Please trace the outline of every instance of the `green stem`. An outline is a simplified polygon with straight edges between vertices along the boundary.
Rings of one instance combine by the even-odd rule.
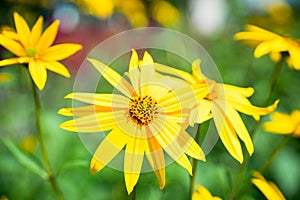
[[[278,155],[279,153],[285,146],[290,140],[293,137],[291,136],[286,136],[277,147],[272,153],[268,159],[263,165],[259,171],[262,173],[263,173],[267,170],[274,160]]]
[[[129,200],[136,200],[136,196],[137,190],[136,192],[137,188],[136,190],[137,186],[137,184],[133,189],[133,190],[129,197]]]
[[[41,127],[41,111],[40,102],[37,90],[34,83],[32,81],[32,87],[35,104],[36,125],[38,134],[38,139],[41,147],[41,151],[45,167],[49,177],[48,176],[48,180],[53,190],[56,195],[57,199],[62,200],[63,198],[62,194],[57,185],[55,177],[51,167],[50,163],[46,149],[44,141],[44,139]]]
[[[192,194],[193,196],[195,185],[196,179],[196,175],[198,163],[198,160],[193,158],[192,159],[192,176],[190,178],[190,199],[192,199]],[[200,130],[201,126],[199,123],[197,131],[195,138],[194,138],[196,142],[198,142],[200,137]]]

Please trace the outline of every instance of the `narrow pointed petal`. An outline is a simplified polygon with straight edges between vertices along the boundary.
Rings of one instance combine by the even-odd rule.
[[[44,17],[40,16],[33,27],[31,31],[30,38],[30,43],[29,41],[30,46],[34,46],[33,47],[37,45],[39,41],[42,31],[43,25],[43,18]]]
[[[47,79],[47,73],[46,69],[43,65],[39,60],[32,60],[29,62],[29,66],[28,66],[30,74],[34,82],[38,88],[39,90],[43,90],[44,87]]]
[[[248,152],[249,152],[250,157],[254,151],[254,148],[252,140],[240,116],[237,111],[234,110],[231,106],[227,105],[226,107],[226,111],[228,118],[231,122],[231,123],[235,130],[239,138],[244,142]]]
[[[24,57],[25,55],[24,49],[20,43],[15,41],[15,40],[9,38],[4,36],[1,33],[0,36],[0,45],[1,45],[8,50],[14,54],[20,57]]]
[[[62,60],[69,57],[81,49],[82,47],[81,45],[70,43],[63,43],[65,44],[60,44],[52,46],[42,51],[40,57],[44,60],[53,61],[53,60],[57,61],[58,60]]]
[[[134,70],[134,69],[138,68],[139,61],[137,52],[133,49],[132,50],[132,54],[130,60],[129,66],[129,70],[128,71]]]
[[[61,124],[59,127],[66,130],[74,132],[83,132],[88,133],[97,132],[101,132],[105,131],[110,130],[117,127],[116,126],[115,118],[117,115],[121,115],[124,113],[117,112],[119,113],[113,112],[103,112],[95,114],[86,116],[67,121]]]
[[[300,56],[299,58],[300,52],[300,47],[296,46],[298,47],[292,47],[289,51],[291,61],[294,69],[299,70],[300,70]]]
[[[106,107],[113,108],[111,107],[118,108],[127,108],[128,106],[128,98],[125,97],[121,95],[115,94],[104,94],[86,93],[72,93],[65,96],[65,98],[69,98],[75,100],[76,100],[90,104],[93,104]]]
[[[58,115],[59,114],[66,116],[76,116],[81,117],[89,115],[93,115],[100,112],[112,112],[112,108],[108,107],[99,106],[95,105],[89,105],[91,106],[86,106],[74,108],[63,108],[58,111]]]
[[[3,66],[15,64],[20,63],[20,64],[24,63],[28,63],[29,61],[30,60],[26,57],[23,57],[19,58],[11,58],[5,59],[0,61],[0,67]]]
[[[56,61],[42,61],[43,65],[49,70],[66,77],[69,78],[70,76],[70,74],[66,67],[62,64]]]
[[[293,119],[287,114],[277,112],[273,112],[271,116],[272,121],[264,123],[263,126],[264,131],[274,133],[285,134],[289,134],[293,133],[297,124],[297,122],[293,123]]]
[[[150,91],[153,84],[153,83],[157,82],[155,74],[155,70],[153,64],[150,63],[150,64],[140,66],[141,73],[140,78],[140,86],[139,84],[141,94],[144,96],[148,95],[149,91]]]
[[[223,87],[224,91],[226,95],[226,97],[233,97],[233,98],[238,95],[241,96],[249,97],[253,95],[254,91],[255,90],[251,87],[245,88],[232,85],[226,84],[218,84],[219,87]]]
[[[1,30],[2,28],[1,32],[1,36],[2,34],[3,36],[16,41],[19,41],[20,39],[19,35],[11,28],[9,27],[2,27]]]
[[[125,134],[121,131],[117,129],[118,130],[112,130],[104,139],[100,144],[96,150],[91,161],[90,166],[90,171],[93,175],[99,171],[111,161],[123,148],[127,142],[127,135]],[[119,139],[122,138],[122,140]]]
[[[124,163],[124,173],[126,186],[128,194],[130,194],[131,193],[139,178],[140,172],[142,166],[145,149],[146,141],[146,139],[142,138],[134,137],[129,140],[126,146],[125,152]],[[138,127],[135,131],[139,131]],[[141,133],[135,133],[138,135]]]
[[[27,48],[29,46],[30,34],[30,30],[26,22],[22,16],[16,12],[14,12],[14,20],[16,28],[16,30],[20,38],[20,40],[24,47]]]
[[[280,36],[274,33],[259,27],[252,25],[249,24],[245,25],[245,30],[250,31],[248,32],[253,32],[264,33],[270,35],[271,38],[271,36],[274,37],[280,37]]]
[[[200,66],[201,61],[202,60],[199,59],[195,60],[192,64],[192,75],[199,81],[205,81],[205,79],[207,79],[203,74],[201,71],[201,67]]]
[[[131,97],[131,95],[134,91],[131,85],[121,76],[115,71],[106,65],[96,59],[88,58],[87,60],[91,63],[92,63],[95,68],[97,69],[100,74],[104,76],[104,77],[110,84],[121,92],[129,98]]]
[[[52,45],[56,37],[58,30],[59,24],[59,20],[55,20],[44,32],[40,38],[40,39],[37,45],[38,50],[41,52],[46,49]]]
[[[141,65],[153,65],[154,63],[152,56],[146,51],[144,54],[143,59],[141,63]]]
[[[243,155],[240,143],[233,127],[223,110],[216,104],[214,104],[213,109],[213,118],[217,129],[221,140],[225,147],[232,156],[234,158],[241,163],[243,162]]]
[[[234,35],[234,39],[237,40],[248,40],[261,41],[270,40],[275,38],[279,36],[274,36],[270,34],[266,33],[249,32],[239,32]]]

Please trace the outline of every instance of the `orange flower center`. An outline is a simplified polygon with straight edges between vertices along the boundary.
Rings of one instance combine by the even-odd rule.
[[[38,50],[33,48],[28,48],[30,49],[25,49],[25,53],[27,57],[38,58],[39,58],[39,54]]]
[[[144,125],[148,125],[157,115],[158,114],[156,104],[157,106],[157,104],[156,100],[151,97],[146,95],[147,96],[141,97],[139,97],[131,98],[129,102],[129,116],[136,124],[141,126]]]

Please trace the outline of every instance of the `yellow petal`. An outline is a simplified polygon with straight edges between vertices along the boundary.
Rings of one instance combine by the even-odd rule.
[[[143,138],[133,137],[131,138],[130,138],[126,146],[125,152],[124,163],[124,173],[126,186],[128,194],[130,194],[131,193],[139,178],[140,172],[142,166],[145,148],[146,143],[146,139]],[[137,132],[141,129],[137,128],[136,130]],[[137,135],[141,135],[138,132]]]
[[[25,55],[24,49],[20,43],[15,41],[14,40],[4,36],[1,33],[0,35],[0,45],[1,45],[8,50],[14,54],[20,57],[24,57]]]
[[[16,12],[14,12],[14,20],[16,28],[17,34],[19,35],[21,43],[22,43],[25,48],[27,48],[29,46],[30,34],[30,30],[26,22],[23,17]]]
[[[85,106],[74,108],[63,108],[58,111],[58,115],[59,114],[66,116],[77,116],[81,117],[89,115],[92,115],[101,112],[112,112],[112,108],[111,107],[107,107],[94,105],[89,105],[91,106]]]
[[[296,46],[292,46],[290,50],[289,51],[291,61],[294,69],[299,70],[300,70],[300,55],[299,57],[300,53],[299,55],[300,51],[300,47]]]
[[[130,60],[129,67],[129,71],[136,69],[138,67],[139,61],[137,52],[133,49],[132,50],[132,54]]]
[[[289,134],[293,133],[296,127],[297,123],[294,122],[291,117],[287,114],[276,112],[274,112],[271,116],[272,121],[264,123],[263,126],[264,131],[274,133],[285,134]]]
[[[231,106],[227,105],[226,108],[226,113],[228,117],[239,138],[244,142],[248,152],[249,152],[250,157],[253,154],[254,150],[253,143],[251,138],[240,116],[237,111],[234,110]]]
[[[248,40],[261,41],[270,40],[275,38],[279,36],[275,36],[271,34],[266,33],[250,32],[239,32],[234,35],[234,39],[237,40]]]
[[[248,24],[246,25],[245,26],[245,30],[246,30],[250,32],[255,32],[268,34],[273,37],[280,37],[280,36],[274,33],[259,27],[252,25]]]
[[[51,61],[61,60],[69,57],[81,49],[82,47],[81,45],[69,43],[64,43],[66,44],[60,44],[52,46],[48,48],[41,52],[41,56],[40,54],[41,59]]]
[[[207,100],[200,100],[197,105],[191,112],[189,118],[189,124],[192,125],[195,123],[199,123],[199,124],[204,122],[212,118],[212,102]]]
[[[100,144],[96,150],[91,161],[90,166],[90,171],[93,175],[99,171],[105,166],[122,150],[126,143],[127,143],[128,139],[127,135],[125,134],[121,131],[117,129],[116,130],[112,130],[104,139]]]
[[[86,133],[99,132],[110,130],[116,127],[115,116],[124,114],[125,113],[115,112],[100,112],[102,113],[98,113],[81,117],[71,120],[65,122],[60,125],[59,127],[66,130],[74,132],[82,132]]]
[[[2,27],[1,34],[6,37],[13,40],[19,41],[20,39],[19,35],[11,28],[9,27]]]
[[[13,58],[5,59],[0,61],[0,66],[4,66],[9,65],[20,63],[22,64],[23,63],[28,63],[29,61],[30,60],[26,57],[23,57],[19,58]]]
[[[66,77],[69,78],[70,76],[70,74],[66,67],[62,64],[56,61],[42,61],[43,65],[49,70]]]
[[[46,49],[52,45],[56,37],[58,30],[59,24],[59,20],[55,20],[44,32],[40,38],[40,39],[37,45],[38,50],[41,52]]]
[[[192,75],[199,81],[205,81],[205,79],[207,79],[203,74],[201,71],[201,67],[200,66],[201,61],[202,60],[199,59],[195,60],[192,64]]]
[[[38,88],[39,90],[43,90],[44,87],[47,79],[47,73],[46,69],[43,65],[43,63],[38,60],[32,60],[29,62],[29,66],[28,66],[30,74],[34,82]]]
[[[154,63],[152,56],[146,51],[144,54],[143,59],[141,63],[141,65],[153,65]]]
[[[43,24],[43,16],[40,16],[33,27],[31,31],[30,37],[30,41],[29,44],[31,47],[35,47],[38,43],[42,32]]]
[[[225,112],[219,106],[219,105],[215,103],[214,102],[213,109],[213,118],[221,140],[225,147],[232,156],[234,158],[241,163],[243,162],[243,155],[240,143],[232,125],[229,120],[226,116]],[[222,105],[222,102],[219,104]]]
[[[210,192],[204,187],[200,185],[197,186],[197,191],[199,195],[200,198],[198,200],[202,199],[205,200],[212,200],[213,197],[212,196]],[[194,200],[194,196],[193,199]]]
[[[256,48],[254,52],[254,56],[257,58],[258,58],[268,53],[273,52],[281,52],[288,51],[290,47],[290,45],[287,41],[282,38],[275,38],[277,39],[269,40],[265,41],[259,44]]]
[[[254,92],[254,89],[250,87],[246,88],[235,86],[227,84],[218,84],[217,83],[218,87],[223,87],[226,97],[227,98],[232,98],[230,97],[234,98],[238,95],[248,97],[252,96]]]
[[[146,64],[148,65],[144,65],[140,66],[141,73],[140,78],[140,85],[139,85],[141,90],[141,94],[144,96],[149,95],[149,91],[154,83],[158,82],[156,81],[155,72],[153,64]]]
[[[115,94],[104,94],[86,93],[72,93],[64,97],[76,100],[90,104],[93,104],[101,106],[108,107],[113,108],[111,107],[118,108],[127,108],[128,106],[129,99],[121,95]]]
[[[98,71],[101,75],[103,75],[106,80],[113,86],[129,98],[131,97],[131,95],[134,91],[131,85],[121,76],[115,71],[101,62],[95,59],[90,58],[86,59],[93,64],[93,65]]]

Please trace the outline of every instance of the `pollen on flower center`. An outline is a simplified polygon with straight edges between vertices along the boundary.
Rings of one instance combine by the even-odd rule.
[[[157,104],[156,100],[151,97],[146,95],[147,96],[141,97],[139,97],[131,98],[129,102],[129,116],[136,124],[141,126],[144,125],[148,125],[157,115],[158,114],[157,109]]]
[[[39,57],[39,53],[38,50],[37,50],[33,48],[29,48],[31,49],[25,49],[25,52],[26,56],[34,58],[38,58]]]

